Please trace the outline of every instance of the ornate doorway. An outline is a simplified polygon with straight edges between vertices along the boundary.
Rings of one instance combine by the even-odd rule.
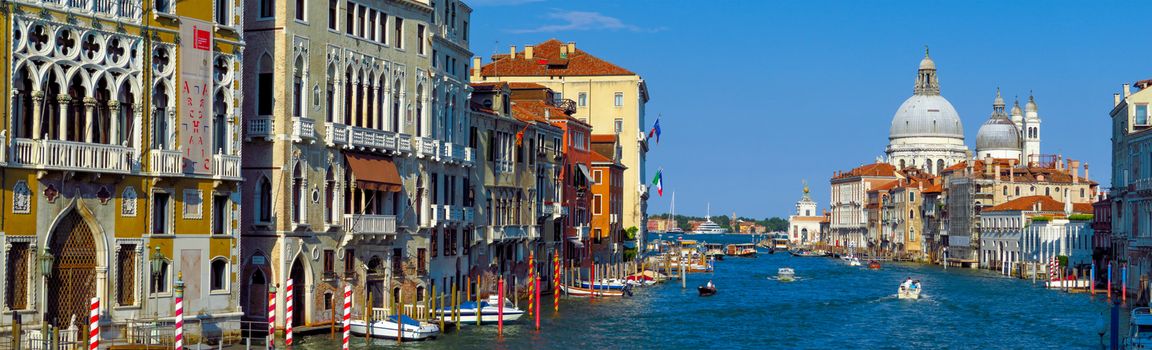
[[[306,294],[307,282],[306,284],[304,266],[299,256],[294,262],[290,270],[290,275],[293,280],[293,296],[294,306],[293,316],[291,321],[294,326],[304,326],[306,323],[305,313],[308,307],[307,306],[310,302]]]
[[[47,315],[49,323],[57,327],[64,328],[74,325],[78,327],[87,322],[89,300],[96,294],[96,248],[92,230],[76,211],[72,210],[61,221],[52,233],[49,249],[54,256],[53,271],[47,286]]]

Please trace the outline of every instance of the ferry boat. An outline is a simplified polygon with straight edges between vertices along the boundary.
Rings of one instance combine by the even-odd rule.
[[[777,280],[784,282],[791,282],[795,280],[794,269],[789,267],[781,267],[778,270]]]
[[[1129,337],[1125,339],[1124,349],[1145,349],[1152,348],[1152,310],[1148,307],[1138,307],[1131,310],[1131,316],[1129,322],[1130,331],[1129,332]]]
[[[774,235],[773,240],[774,250],[787,250],[789,242],[788,234],[785,232],[779,232]]]
[[[754,244],[731,244],[726,247],[727,255],[731,256],[746,257],[756,257],[757,253],[756,249]]]
[[[391,315],[383,320],[374,320],[369,324],[362,320],[350,320],[350,333],[358,335],[368,335],[372,337],[394,340],[400,338],[404,340],[424,340],[434,338],[440,334],[440,329],[436,324],[418,321],[407,316],[403,315]]]
[[[459,309],[459,318],[461,323],[466,324],[475,324],[479,316],[481,324],[490,323],[495,323],[499,321],[500,311],[498,296],[492,295],[486,300],[479,303],[472,301],[466,301],[460,304]],[[525,312],[515,307],[509,300],[505,299],[503,305],[503,322],[513,322],[519,319]],[[434,316],[450,321],[452,315],[452,311],[451,307],[445,307],[433,311]]]
[[[704,243],[703,246],[705,251],[704,256],[709,257],[715,258],[718,260],[722,260],[724,255],[726,255],[725,248],[722,244],[710,243]]]

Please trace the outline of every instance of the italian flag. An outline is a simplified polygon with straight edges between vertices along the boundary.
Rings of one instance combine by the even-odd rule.
[[[662,182],[662,172],[658,170],[652,182],[653,186],[655,186],[658,192],[659,196],[662,196],[663,185]]]

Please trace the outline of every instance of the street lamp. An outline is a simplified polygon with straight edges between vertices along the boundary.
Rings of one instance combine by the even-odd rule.
[[[161,275],[164,261],[164,256],[161,252],[161,248],[158,246],[154,246],[154,253],[148,258],[151,266],[152,285],[150,289],[154,302],[157,297],[156,294],[158,292],[160,275]],[[154,313],[154,319],[158,317],[158,313],[159,305],[157,304]]]
[[[53,271],[54,257],[46,247],[38,258],[41,275],[44,277],[45,295],[47,297],[47,290],[49,283],[49,279],[51,278]],[[47,302],[46,302],[42,311],[42,334],[47,334],[48,317],[47,308]]]

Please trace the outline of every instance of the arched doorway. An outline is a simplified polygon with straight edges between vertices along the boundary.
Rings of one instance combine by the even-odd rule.
[[[294,261],[290,271],[290,276],[293,281],[293,311],[292,322],[293,326],[305,326],[305,316],[308,300],[306,293],[307,284],[305,278],[305,271],[302,260],[298,257]]]
[[[90,227],[74,209],[62,219],[52,233],[49,249],[54,256],[52,274],[47,283],[47,317],[50,324],[62,328],[67,328],[74,324],[78,327],[86,322],[90,300],[96,294],[96,263],[97,255],[95,241]]]
[[[242,290],[242,301],[247,316],[251,319],[266,319],[268,302],[268,288],[271,284],[271,279],[260,266],[266,265],[267,259],[262,252],[258,252],[249,259],[249,269],[246,286],[246,293]]]

